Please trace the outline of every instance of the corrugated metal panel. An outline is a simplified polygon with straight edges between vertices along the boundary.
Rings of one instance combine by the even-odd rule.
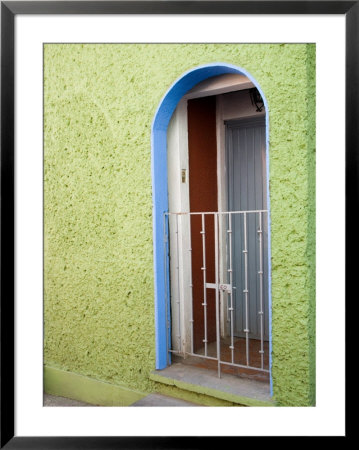
[[[261,118],[226,122],[226,141],[228,188],[228,211],[258,210],[267,209],[266,198],[265,143],[265,122],[263,117]],[[233,258],[234,262],[233,283],[235,287],[235,310],[234,333],[238,336],[244,336],[245,322],[245,300],[243,291],[245,284],[244,257],[243,251],[244,247],[244,220],[246,216],[247,224],[248,260],[249,319],[249,338],[260,338],[260,318],[258,314],[260,308],[258,275],[259,265],[258,214],[249,214],[233,215]],[[268,231],[267,215],[263,215],[263,267],[267,268],[268,252]],[[268,310],[268,290],[264,289],[264,337],[267,341],[269,337]],[[268,286],[268,272],[264,270],[263,278],[264,286]]]

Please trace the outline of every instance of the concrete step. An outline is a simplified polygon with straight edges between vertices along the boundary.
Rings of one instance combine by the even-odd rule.
[[[199,405],[179,399],[172,397],[166,396],[161,394],[153,393],[155,394],[150,394],[129,406],[152,406],[156,407],[165,406],[175,406],[188,407],[199,406]]]
[[[216,372],[205,369],[179,363],[175,363],[162,370],[156,370],[150,373],[150,378],[154,381],[177,387],[181,389],[217,398],[245,406],[275,406],[271,398],[269,384],[255,380],[243,378],[223,373],[219,379]]]

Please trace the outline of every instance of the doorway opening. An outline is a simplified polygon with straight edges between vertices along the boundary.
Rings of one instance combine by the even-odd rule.
[[[163,233],[166,270],[165,287],[167,298],[167,363],[180,358],[182,363],[216,370],[219,376],[224,372],[268,382],[270,374],[269,216],[267,168],[266,110],[263,99],[252,81],[245,74],[231,73],[208,78],[190,89],[179,101],[168,125],[167,137],[168,210],[163,213]]]

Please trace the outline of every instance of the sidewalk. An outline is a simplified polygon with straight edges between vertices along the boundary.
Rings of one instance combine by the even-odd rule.
[[[177,406],[186,407],[201,406],[196,404],[192,403],[179,399],[155,393],[156,394],[150,394],[129,406],[137,407],[144,406],[158,407],[163,406]],[[46,394],[44,394],[44,399],[43,406],[48,407],[54,407],[83,406],[81,407],[87,406],[88,407],[99,406],[75,400],[57,396]]]
[[[43,406],[57,407],[58,406],[62,407],[65,406],[88,406],[92,407],[97,405],[94,405],[79,401],[62,397],[46,394],[44,392],[43,401]]]

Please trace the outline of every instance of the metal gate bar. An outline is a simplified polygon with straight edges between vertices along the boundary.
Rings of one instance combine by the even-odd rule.
[[[213,357],[201,355],[202,354],[188,352],[186,355],[191,356],[198,357],[202,357],[200,358],[214,361],[218,361],[221,365],[227,365],[240,368],[257,370],[263,372],[269,373],[271,371],[268,369],[261,369],[258,367],[253,367],[242,364],[234,363],[228,361],[218,360],[217,357]],[[175,353],[180,353],[175,351],[171,350],[170,351],[170,352]]]
[[[265,372],[269,372],[264,366],[264,319],[263,290],[263,214],[267,213],[267,210],[251,210],[249,211],[209,212],[165,213],[165,217],[175,216],[175,228],[176,266],[177,290],[176,301],[178,309],[177,325],[178,329],[178,350],[169,349],[170,353],[185,354],[211,360],[218,361],[218,376],[221,377],[221,364]],[[201,215],[202,257],[203,289],[203,300],[204,340],[204,354],[194,353],[194,328],[193,305],[193,292],[192,269],[189,267],[190,307],[190,352],[181,350],[181,303],[180,280],[180,270],[184,271],[186,269],[180,266],[179,221],[181,219],[181,231],[183,232],[182,216],[189,216],[189,232],[191,237],[191,216]],[[257,273],[259,285],[259,309],[258,313],[260,324],[260,367],[250,366],[249,337],[249,301],[248,258],[248,214],[258,215],[259,226],[257,230],[258,239],[259,265]],[[244,287],[242,291],[244,295],[245,343],[246,364],[235,364],[234,327],[234,301],[233,294],[236,288],[233,284],[233,215],[243,215],[243,248],[242,252],[244,261]],[[229,346],[231,357],[231,362],[221,360],[220,325],[220,294],[228,293],[229,298],[230,342]],[[212,215],[214,220],[215,262],[215,283],[207,283],[206,251],[206,215]],[[208,355],[207,289],[215,289],[216,331],[216,358]],[[229,284],[221,283],[219,269],[219,262],[221,251],[224,247],[220,244],[219,233],[221,226],[219,218],[228,215],[227,242],[227,264],[226,271],[229,275]],[[164,224],[165,241],[168,242],[167,230],[165,219]],[[192,262],[192,244],[188,250]]]
[[[180,318],[181,318],[180,289],[180,274],[179,276],[180,264],[179,253],[180,249],[179,242],[179,229],[178,225],[179,217],[180,216],[176,215],[176,232],[175,230],[176,236],[176,261],[177,283],[177,301],[176,301],[178,309],[178,332],[177,336],[179,348],[181,348],[181,322]]]
[[[202,247],[203,261],[201,270],[203,271],[203,301],[202,305],[204,309],[204,337],[203,341],[205,345],[205,354],[207,357],[207,346],[208,342],[207,335],[207,303],[206,280],[206,255],[205,234],[206,236],[205,227],[205,216],[206,215],[202,214],[202,229],[200,233],[201,233],[202,237]]]
[[[170,337],[169,334],[169,330],[170,324],[168,310],[168,294],[169,284],[167,280],[167,255],[169,252],[169,240],[168,235],[169,219],[169,215],[164,214],[163,221],[164,248],[164,266],[165,264],[164,270],[165,292],[165,306],[166,328],[166,345],[168,350],[170,346],[169,341]],[[170,356],[167,352],[167,364],[171,363],[170,362]]]
[[[229,250],[229,267],[227,270],[229,274],[229,284],[233,287],[233,275],[232,252],[232,215],[233,214],[229,213],[228,218],[228,227],[227,234],[228,232]],[[234,319],[233,315],[234,311],[233,296],[233,289],[231,289],[229,293],[230,301],[230,305],[229,309],[230,315],[230,332],[231,340],[230,344],[231,356],[231,362],[234,363]]]
[[[193,287],[192,272],[192,268],[190,268],[189,273],[189,277],[190,281],[189,285],[190,289],[190,300],[191,298],[190,305],[190,324],[191,328],[190,333],[190,337],[191,353],[195,352],[194,351],[194,328],[193,307]],[[191,262],[192,260],[192,246],[190,242],[190,248],[188,249],[190,258]],[[189,236],[191,236],[191,218],[189,215]]]
[[[220,361],[221,357],[220,352],[220,327],[219,292],[219,288],[218,290],[219,282],[219,250],[218,221],[219,217],[217,213],[214,216],[214,223],[215,245],[215,281],[216,287],[215,291],[216,295],[215,299],[216,305],[216,340],[217,348],[218,370],[218,376],[220,379],[221,373],[221,368]]]
[[[247,214],[245,211],[243,215],[244,237],[244,248],[243,252],[244,256],[244,267],[245,285],[243,291],[245,298],[245,327],[244,331],[246,335],[246,358],[247,366],[249,366],[249,335],[248,312],[249,314],[248,305],[248,296],[249,292],[248,287],[248,259],[247,236]]]
[[[259,214],[259,227],[258,231],[259,243],[259,269],[258,273],[259,277],[260,302],[260,309],[258,313],[260,317],[260,326],[261,346],[259,351],[261,358],[261,368],[264,369],[264,326],[263,295],[263,276],[262,243],[262,211]]]

